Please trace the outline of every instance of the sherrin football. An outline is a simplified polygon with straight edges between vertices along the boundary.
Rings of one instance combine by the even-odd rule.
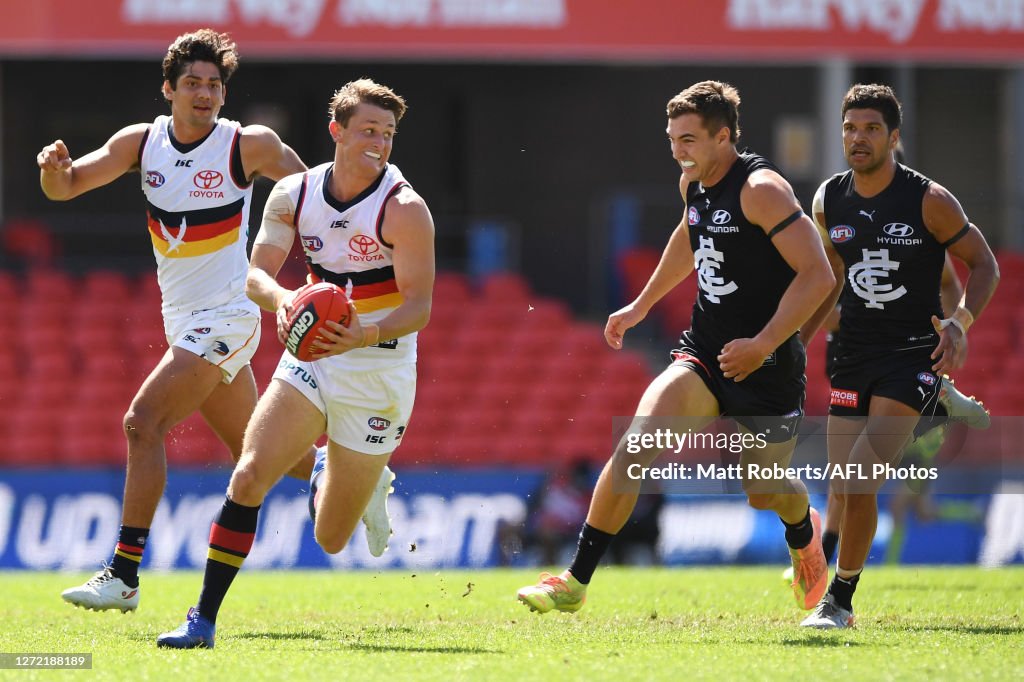
[[[318,337],[322,329],[326,328],[325,321],[332,320],[348,327],[350,320],[350,311],[348,298],[344,291],[336,285],[326,282],[304,285],[297,291],[292,300],[292,313],[287,322],[288,334],[285,344],[287,350],[299,360],[307,362],[314,360],[313,354],[317,349],[312,344]]]

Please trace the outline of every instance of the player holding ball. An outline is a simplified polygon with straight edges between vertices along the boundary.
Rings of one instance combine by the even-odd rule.
[[[397,125],[406,110],[405,101],[391,90],[366,78],[345,84],[331,99],[329,132],[336,145],[333,161],[280,180],[270,194],[250,261],[246,293],[264,309],[277,312],[279,340],[287,342],[296,295],[275,281],[297,234],[304,248],[312,282],[329,282],[347,290],[351,299],[349,325],[327,320],[310,343],[310,361],[304,361],[286,352],[246,431],[242,457],[232,475],[225,504],[211,528],[208,559],[199,602],[180,627],[157,638],[158,647],[212,648],[219,606],[253,544],[260,506],[269,490],[324,432],[329,438],[326,458],[314,472],[315,538],[327,553],[343,550],[374,491],[382,482],[385,465],[401,439],[413,409],[416,377],[416,336],[429,320],[434,276],[434,227],[427,205],[389,161]]]

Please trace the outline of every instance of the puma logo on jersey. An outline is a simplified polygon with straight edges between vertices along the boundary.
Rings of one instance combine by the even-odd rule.
[[[859,210],[859,215],[863,215],[869,219],[869,221],[873,222],[873,214],[878,211],[877,210],[877,209],[870,212],[868,212],[864,210]]]
[[[725,279],[716,273],[724,261],[724,252],[715,249],[713,238],[699,236],[699,248],[694,252],[695,268],[698,274],[698,284],[708,301],[714,303],[721,303],[721,297],[733,293],[738,289],[738,285],[734,282],[725,283]]]

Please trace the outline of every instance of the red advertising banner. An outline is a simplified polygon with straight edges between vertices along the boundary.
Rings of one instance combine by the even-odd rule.
[[[32,56],[159,56],[175,35],[204,25],[231,32],[246,56],[298,59],[356,58],[397,59],[689,61],[815,61],[835,56],[859,60],[916,60],[949,63],[965,61],[999,63],[1024,61],[1024,0],[18,0],[4,0],[0,7],[0,54]]]

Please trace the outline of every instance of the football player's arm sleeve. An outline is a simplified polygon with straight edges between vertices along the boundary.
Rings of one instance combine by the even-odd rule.
[[[279,181],[273,188],[267,200],[264,210],[261,226],[254,243],[256,245],[270,245],[280,248],[287,254],[291,249],[296,231],[293,224],[294,204],[287,187]]]

